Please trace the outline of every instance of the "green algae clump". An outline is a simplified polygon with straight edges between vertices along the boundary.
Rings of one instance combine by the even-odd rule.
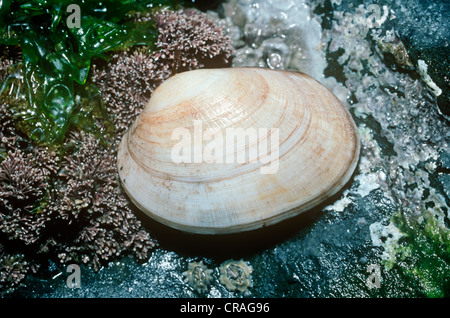
[[[407,218],[400,213],[395,214],[392,219],[392,223],[395,224],[404,236],[398,242],[393,250],[396,255],[395,262],[384,262],[387,268],[398,268],[402,274],[413,281],[416,281],[424,295],[424,296],[432,298],[450,297],[450,230],[446,225],[444,221],[444,211],[438,206],[422,211],[421,216],[416,219]]]
[[[13,93],[27,104],[14,111],[20,122],[20,128],[32,139],[42,144],[50,144],[62,141],[68,128],[81,122],[86,123],[82,118],[98,111],[82,109],[77,101],[93,89],[85,87],[92,85],[89,81],[89,74],[92,60],[96,58],[107,59],[107,52],[121,50],[137,45],[152,46],[157,38],[157,30],[154,21],[136,23],[131,17],[134,12],[153,12],[156,8],[177,6],[177,2],[168,0],[138,1],[120,0],[116,1],[108,0],[102,2],[87,0],[75,6],[79,11],[74,10],[71,0],[5,0],[0,3],[0,48],[20,48],[21,59],[19,70],[0,83],[2,98]],[[73,23],[73,14],[78,14],[78,23]],[[96,107],[100,110],[100,105],[96,102]],[[96,121],[91,121],[93,126]]]

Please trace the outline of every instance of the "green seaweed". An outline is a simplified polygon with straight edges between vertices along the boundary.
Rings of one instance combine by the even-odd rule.
[[[421,216],[415,220],[400,213],[394,215],[392,221],[400,230],[405,235],[395,248],[396,258],[396,266],[405,276],[417,282],[425,296],[434,298],[447,297],[450,295],[450,230],[442,220],[444,213],[438,206],[432,209],[423,210]]]
[[[67,8],[74,1],[68,0],[2,0],[0,4],[0,46],[19,46],[22,52],[22,61],[19,68],[2,83],[1,90],[2,98],[13,94],[22,101],[14,110],[18,118],[20,129],[32,139],[42,144],[53,144],[63,140],[66,132],[71,125],[80,125],[89,130],[97,130],[96,123],[90,116],[95,114],[106,116],[100,102],[90,102],[88,108],[77,100],[89,100],[88,96],[96,90],[88,80],[91,63],[96,58],[107,59],[107,52],[124,49],[137,45],[152,46],[157,39],[157,29],[152,21],[138,23],[131,21],[128,14],[134,11],[149,11],[166,6],[173,8],[178,7],[178,2],[174,0],[133,1],[129,0],[108,0],[100,2],[91,0],[86,0],[79,3],[80,13],[79,25],[73,26],[73,12]]]

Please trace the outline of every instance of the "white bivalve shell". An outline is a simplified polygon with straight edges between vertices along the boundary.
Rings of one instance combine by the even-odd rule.
[[[135,205],[151,217],[168,226],[187,232],[206,234],[226,234],[256,229],[286,220],[312,208],[339,191],[350,179],[359,158],[359,140],[354,122],[349,112],[331,92],[315,80],[303,73],[256,68],[227,68],[223,69],[206,69],[184,72],[171,77],[157,88],[145,108],[124,136],[118,151],[119,176],[125,190]]]

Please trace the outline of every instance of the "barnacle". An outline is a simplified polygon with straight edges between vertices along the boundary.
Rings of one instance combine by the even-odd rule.
[[[198,262],[193,262],[188,264],[188,270],[182,273],[185,278],[184,281],[188,283],[199,293],[206,292],[210,283],[212,279],[211,275],[213,271],[205,266],[202,261]]]
[[[238,291],[244,293],[248,288],[252,286],[252,282],[251,275],[253,268],[241,259],[242,260],[237,261],[233,260],[229,260],[221,264],[219,269],[220,273],[220,281],[228,290],[233,291],[237,290]]]

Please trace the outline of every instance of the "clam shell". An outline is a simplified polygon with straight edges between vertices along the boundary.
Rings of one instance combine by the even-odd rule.
[[[340,190],[349,180],[357,164],[360,146],[355,124],[349,112],[331,92],[315,80],[303,73],[256,68],[228,68],[224,69],[204,69],[185,72],[173,76],[158,87],[143,111],[124,136],[118,151],[118,166],[120,179],[125,190],[135,205],[152,218],[166,225],[187,232],[206,234],[236,233],[268,226],[293,217],[316,206]],[[198,138],[198,123],[202,124],[202,132],[213,129],[226,140],[228,128],[249,128],[262,133],[257,134],[258,147],[266,142],[267,152],[259,151],[257,160],[224,160],[220,162],[219,157],[227,158],[256,146],[251,139],[243,146],[238,144],[232,152],[225,148],[222,154],[211,151],[212,158],[207,163],[201,156],[201,149],[205,150],[214,138]],[[180,128],[190,132],[192,162],[175,163],[173,152],[182,138],[171,135]],[[263,172],[262,168],[276,167],[272,173]]]

